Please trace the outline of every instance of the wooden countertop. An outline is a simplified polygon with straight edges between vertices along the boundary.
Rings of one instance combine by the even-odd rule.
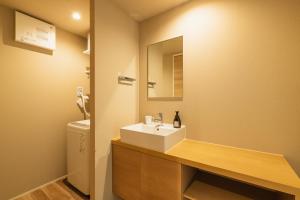
[[[123,143],[117,138],[112,140],[113,144],[124,146],[138,151],[174,161],[209,172],[241,181],[270,189],[295,195],[297,200],[300,200],[300,180],[283,155],[262,152],[214,144],[194,140],[186,139],[176,145],[165,153],[158,152],[131,145]]]

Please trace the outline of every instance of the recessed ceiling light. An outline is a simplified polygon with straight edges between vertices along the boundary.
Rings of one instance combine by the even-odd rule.
[[[75,20],[80,20],[81,18],[81,16],[79,12],[73,12],[72,14],[72,18]]]

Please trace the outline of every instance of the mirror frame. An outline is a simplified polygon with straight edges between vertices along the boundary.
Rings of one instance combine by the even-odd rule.
[[[147,52],[146,50],[147,58],[147,70],[146,81],[147,99],[149,101],[183,101],[184,92],[184,88],[183,91],[182,97],[149,97],[148,83],[149,71],[149,54],[148,54],[150,46],[161,43],[162,42],[166,42],[170,40],[172,40],[176,38],[182,37],[182,38],[184,42],[184,37],[183,35],[179,35],[168,39],[159,41],[151,44],[147,45]],[[183,61],[183,68],[184,66],[184,52],[182,49]],[[183,84],[184,86],[184,81]]]

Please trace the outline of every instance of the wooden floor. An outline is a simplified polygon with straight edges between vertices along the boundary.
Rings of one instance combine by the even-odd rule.
[[[26,195],[16,199],[14,200],[85,200],[89,198],[80,195],[65,184],[63,180],[60,180],[56,182],[36,190]]]

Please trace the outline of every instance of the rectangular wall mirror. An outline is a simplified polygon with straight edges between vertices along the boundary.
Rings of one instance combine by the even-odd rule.
[[[148,46],[148,75],[147,79],[148,99],[153,100],[181,100],[183,97],[183,38],[184,37],[180,36]]]

